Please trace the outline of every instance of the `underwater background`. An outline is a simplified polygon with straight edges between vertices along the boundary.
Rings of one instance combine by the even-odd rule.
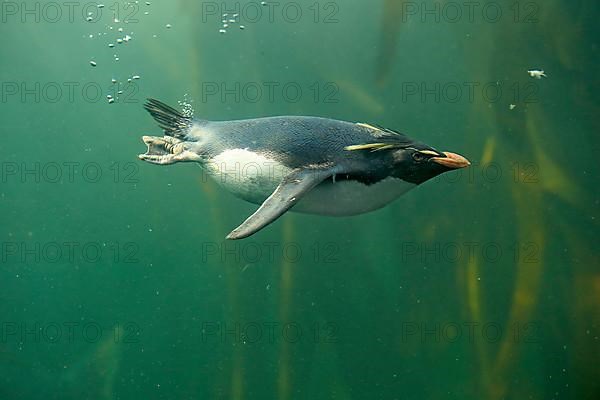
[[[178,0],[142,2],[0,2],[2,141],[0,145],[0,399],[593,399],[600,394],[599,162],[599,3],[593,0],[495,1],[476,2],[373,0],[255,2]],[[394,128],[437,148],[465,155],[473,166],[431,180],[379,211],[347,219],[289,213],[247,240],[229,242],[223,238],[257,208],[225,192],[194,163],[157,167],[136,159],[146,149],[140,136],[160,134],[160,130],[141,106],[148,96],[190,110],[199,118],[225,120],[276,115],[313,115]],[[531,77],[528,70],[543,70],[547,77]]]

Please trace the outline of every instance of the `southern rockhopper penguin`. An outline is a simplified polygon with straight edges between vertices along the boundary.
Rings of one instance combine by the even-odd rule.
[[[457,154],[438,151],[401,133],[369,124],[347,122],[318,117],[286,116],[228,121],[211,121],[192,118],[157,100],[149,99],[144,106],[164,131],[164,137],[142,136],[148,150],[138,158],[148,162],[162,165],[191,160],[200,163],[220,185],[242,199],[260,205],[259,209],[228,235],[227,239],[240,239],[252,235],[272,222],[289,210],[320,215],[345,216],[360,214],[381,208],[416,186],[442,173],[471,165],[468,160]]]

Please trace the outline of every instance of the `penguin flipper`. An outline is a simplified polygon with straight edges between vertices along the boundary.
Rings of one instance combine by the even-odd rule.
[[[258,209],[239,226],[230,233],[226,238],[232,240],[245,238],[255,233],[274,221],[295,205],[302,196],[323,181],[335,173],[333,169],[326,167],[317,167],[313,168],[299,168],[294,170],[284,178],[275,190],[262,204]]]

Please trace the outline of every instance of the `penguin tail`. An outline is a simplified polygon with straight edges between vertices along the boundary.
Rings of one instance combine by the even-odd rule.
[[[156,121],[163,130],[165,135],[181,139],[185,138],[188,130],[193,122],[192,118],[184,115],[177,110],[156,99],[149,98],[144,105],[144,109],[146,109]]]

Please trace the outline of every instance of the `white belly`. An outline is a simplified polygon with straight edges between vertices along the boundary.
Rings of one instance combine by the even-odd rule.
[[[260,204],[274,191],[283,178],[291,172],[290,169],[275,161],[259,154],[243,149],[233,149],[222,152],[204,165],[204,167],[215,181],[236,196],[253,203]]]
[[[380,209],[417,185],[393,178],[387,178],[377,183],[368,186],[354,180],[339,180],[335,182],[328,181],[319,185],[306,194],[291,211],[322,215],[341,216],[354,215]],[[204,166],[215,181],[236,196],[253,203],[260,204],[273,192],[281,181],[291,170],[275,161],[266,157],[244,149],[231,149],[218,155],[208,162]]]
[[[417,185],[393,178],[387,178],[379,182],[368,186],[356,181],[343,180],[334,183],[326,182],[318,186],[304,196],[292,210],[293,211],[324,215],[339,216],[355,215],[375,210],[385,206]]]

